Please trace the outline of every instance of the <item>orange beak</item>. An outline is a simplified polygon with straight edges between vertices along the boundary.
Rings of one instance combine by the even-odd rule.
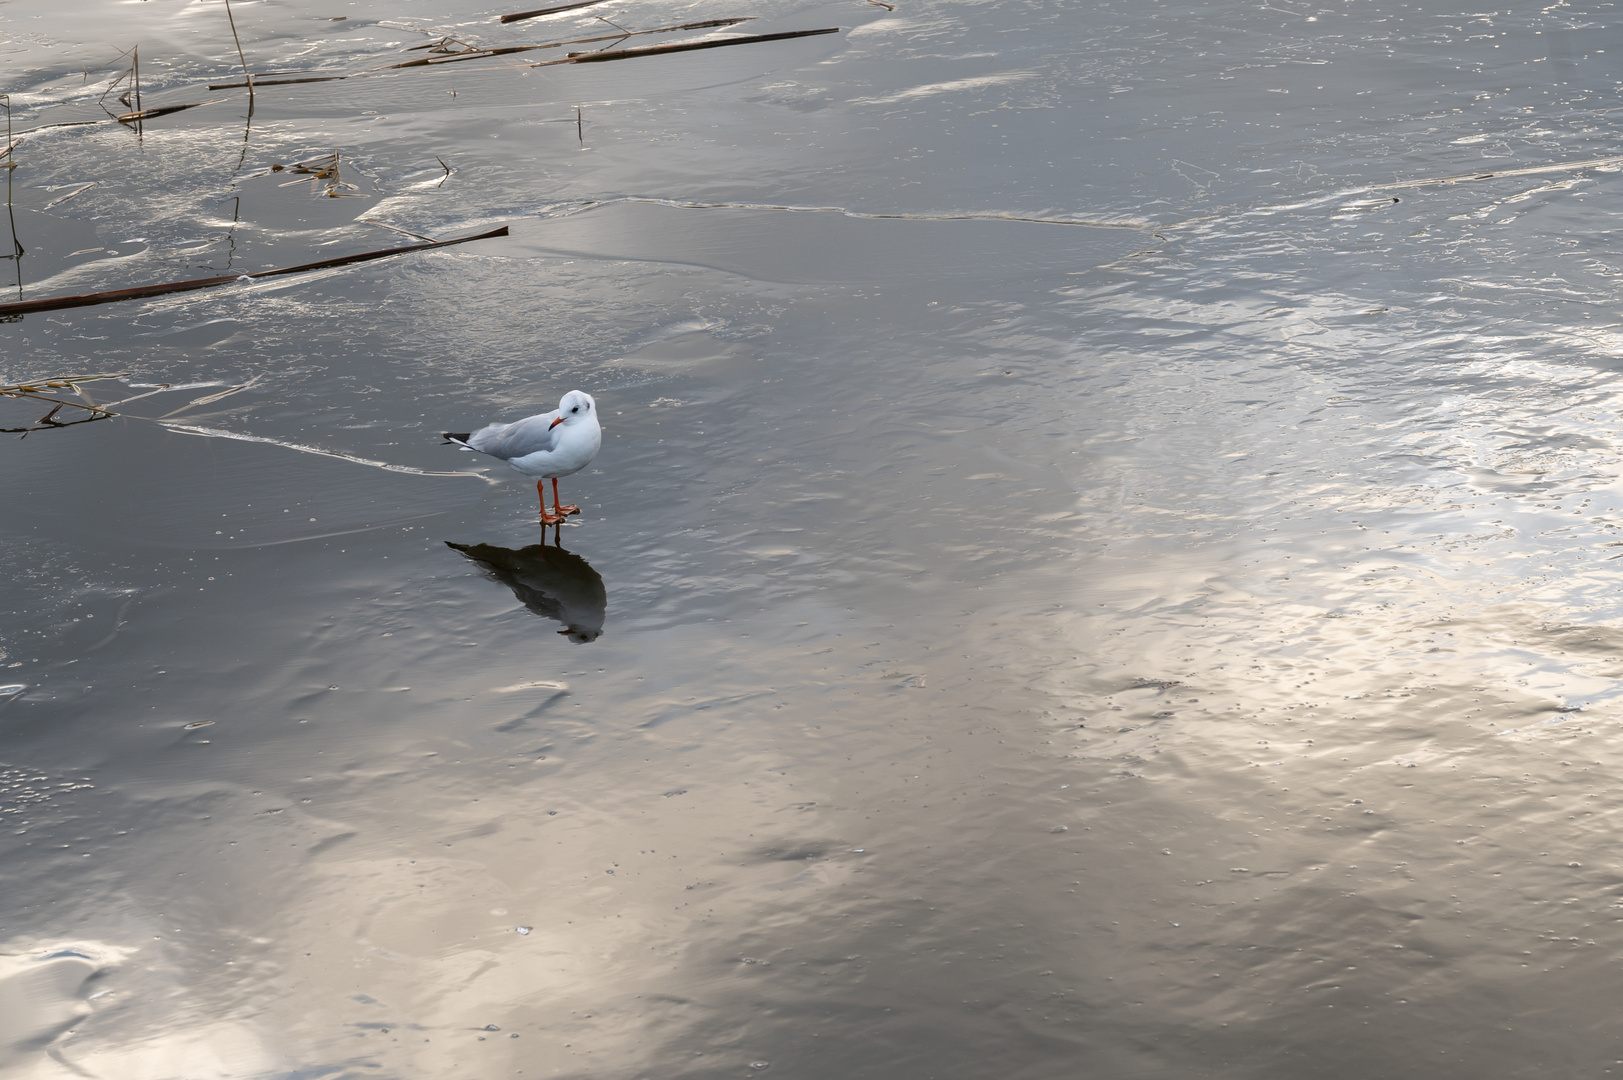
[[[560,416],[549,425],[549,431],[564,421],[564,417]]]

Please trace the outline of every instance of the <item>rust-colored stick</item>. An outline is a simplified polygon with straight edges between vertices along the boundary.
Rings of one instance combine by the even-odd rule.
[[[234,274],[78,295],[0,304],[0,316],[16,315],[153,297],[211,288],[245,278],[256,279],[324,269],[508,235],[509,227],[503,226],[480,234],[428,243],[410,245],[343,256],[290,267],[270,269],[246,274]]]

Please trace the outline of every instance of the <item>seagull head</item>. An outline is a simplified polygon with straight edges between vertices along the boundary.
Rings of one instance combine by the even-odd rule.
[[[588,394],[578,390],[569,392],[562,397],[559,403],[558,416],[548,428],[591,417],[595,409],[594,399]]]

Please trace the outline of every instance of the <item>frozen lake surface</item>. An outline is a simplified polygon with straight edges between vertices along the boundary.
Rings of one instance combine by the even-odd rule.
[[[509,225],[510,237],[178,296],[27,315],[0,325],[0,384],[65,374],[128,373],[84,388],[102,402],[170,385],[111,419],[6,438],[0,485],[0,1072],[21,1078],[720,1078],[1504,1078],[1601,1075],[1623,1066],[1615,993],[1623,955],[1621,558],[1618,75],[1623,19],[1613,2],[1520,3],[1476,12],[1430,0],[1064,1],[614,2],[513,25],[459,0],[234,2],[249,68],[351,79],[259,87],[250,121],[235,46],[218,2],[0,3],[0,55],[16,144],[0,293],[26,299],[257,270]],[[524,477],[439,442],[437,433],[546,410],[575,387],[596,395],[606,432],[597,462],[561,485],[583,514],[543,536]],[[755,21],[573,47],[628,47],[839,26],[837,34],[608,63],[529,67],[571,47],[372,72],[407,59],[608,34],[747,15]],[[137,44],[145,108],[211,102],[131,126],[106,121]],[[28,427],[48,405],[0,399],[0,428]]]

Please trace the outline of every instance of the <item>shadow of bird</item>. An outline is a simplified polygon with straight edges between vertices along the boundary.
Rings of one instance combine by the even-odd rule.
[[[585,559],[558,546],[546,544],[543,529],[543,543],[519,549],[511,549],[488,544],[467,545],[446,541],[447,545],[477,564],[493,579],[509,587],[524,606],[537,615],[559,622],[566,628],[557,632],[577,643],[592,642],[601,635],[606,613],[606,589],[602,578]]]

